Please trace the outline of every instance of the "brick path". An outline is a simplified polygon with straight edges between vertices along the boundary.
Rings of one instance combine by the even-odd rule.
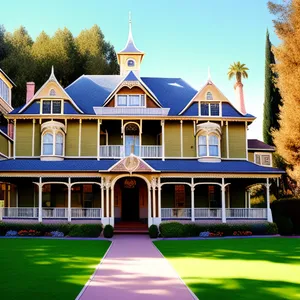
[[[188,289],[178,276],[176,272],[162,256],[153,244],[147,235],[119,235],[114,238],[113,243],[109,251],[97,270],[94,276],[78,299],[82,300],[111,299],[133,300],[138,299],[146,300],[153,299],[161,300],[166,299],[171,299],[190,300],[194,299]]]

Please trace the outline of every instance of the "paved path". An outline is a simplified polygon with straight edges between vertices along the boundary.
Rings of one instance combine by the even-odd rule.
[[[112,299],[133,300],[140,299],[144,300],[155,299],[160,300],[169,299],[192,300],[193,298],[188,289],[180,279],[175,271],[161,255],[147,235],[119,235],[114,238],[113,243],[109,251],[81,296],[80,300]]]

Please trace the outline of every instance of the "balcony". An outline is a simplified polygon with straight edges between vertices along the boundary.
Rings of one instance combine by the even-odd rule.
[[[150,145],[144,146],[146,145],[138,146],[133,146],[113,145],[106,145],[104,146],[100,146],[100,157],[103,158],[121,158],[127,156],[128,156],[132,153],[138,156],[145,158],[158,158],[162,157],[162,146],[160,145]]]

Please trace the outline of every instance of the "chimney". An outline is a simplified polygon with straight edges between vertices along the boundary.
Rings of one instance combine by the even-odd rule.
[[[26,94],[26,103],[28,103],[33,97],[35,93],[35,83],[33,82],[27,82],[26,85],[27,89]]]
[[[244,96],[243,91],[243,84],[241,82],[237,82],[234,87],[235,89],[237,104],[237,109],[244,115],[246,115],[247,114],[245,106]]]

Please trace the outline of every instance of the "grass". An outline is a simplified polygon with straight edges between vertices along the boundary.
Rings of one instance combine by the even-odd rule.
[[[1,268],[0,277],[0,287],[1,299],[19,300],[32,299],[40,299],[44,300],[53,299],[74,300],[81,290],[93,272],[111,243],[107,241],[79,240],[39,239],[31,238],[33,239],[0,239],[0,264]]]
[[[170,262],[191,290],[196,294],[199,299],[208,299],[212,300],[217,299],[262,300],[281,300],[286,299],[293,300],[300,299],[300,239],[294,238],[258,238],[256,239],[181,240],[158,241],[154,243],[162,253]]]

